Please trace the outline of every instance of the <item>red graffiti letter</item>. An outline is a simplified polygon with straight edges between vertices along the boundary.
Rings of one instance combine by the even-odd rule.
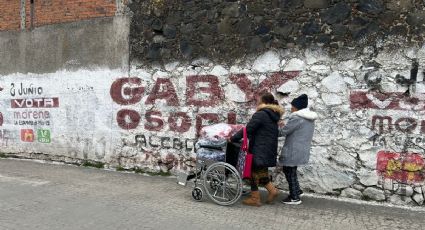
[[[217,105],[219,101],[223,99],[224,95],[223,91],[220,87],[218,78],[213,75],[194,75],[187,77],[187,85],[186,94],[187,96],[186,101],[186,105],[194,105],[200,107],[207,107]],[[205,83],[209,86],[198,86],[198,83]],[[209,95],[207,99],[203,99],[201,98],[206,97],[205,94]]]
[[[203,124],[203,120],[205,120],[209,121],[208,124],[209,125],[213,123],[217,123],[219,122],[219,118],[218,114],[210,113],[205,113],[201,114],[198,114],[196,118],[196,131],[198,136],[202,128],[202,127],[206,126]]]
[[[158,78],[152,90],[152,91],[147,99],[145,104],[155,104],[155,100],[162,99],[166,100],[168,106],[178,106],[179,104],[177,95],[174,87],[170,79],[164,78]]]
[[[144,92],[144,88],[141,84],[141,79],[137,78],[121,78],[119,79],[118,79],[111,85],[110,94],[114,102],[121,105],[127,105],[134,104],[140,101],[142,97]],[[131,85],[136,85],[132,87],[131,86]]]
[[[128,130],[131,129],[135,129],[138,125],[141,119],[140,114],[133,110],[123,109],[117,113],[117,119],[116,117],[119,127],[122,127],[120,128]]]
[[[145,118],[148,123],[145,124],[145,129],[151,131],[159,131],[163,128],[164,124],[164,122],[161,118],[155,117],[153,116],[162,116],[162,113],[158,111],[149,111],[145,114]]]
[[[171,113],[168,120],[169,126],[171,131],[182,133],[187,132],[190,128],[191,124],[191,120],[187,113],[183,112],[179,112],[175,113]],[[180,117],[181,121],[181,123],[180,125],[176,124]]]
[[[239,74],[230,76],[230,80],[240,88],[245,94],[248,102],[255,102],[255,97],[266,91],[270,92],[278,88],[289,80],[294,78],[298,76],[300,72],[298,71],[289,71],[287,72],[280,72],[274,73],[269,77],[264,80],[256,87],[252,86],[252,83],[245,74]]]

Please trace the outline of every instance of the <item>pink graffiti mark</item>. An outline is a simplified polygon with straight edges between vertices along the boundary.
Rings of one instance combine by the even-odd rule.
[[[422,94],[414,96],[407,96],[402,93],[398,92],[381,93],[377,92],[359,91],[352,91],[350,94],[350,105],[351,109],[370,109],[393,110],[402,110],[425,111],[425,94]]]
[[[300,71],[288,71],[286,72],[280,72],[272,73],[271,76],[262,81],[258,86],[254,86],[251,81],[246,74],[235,74],[230,77],[230,80],[240,88],[245,94],[247,101],[251,103],[255,103],[255,100],[257,96],[264,92],[271,92],[275,90],[288,81],[292,79],[297,77],[300,73]]]
[[[425,162],[421,154],[415,153],[398,153],[386,151],[380,151],[377,155],[377,171],[379,175],[387,179],[391,179],[396,181],[400,183],[408,184],[419,183],[423,183],[425,178]]]

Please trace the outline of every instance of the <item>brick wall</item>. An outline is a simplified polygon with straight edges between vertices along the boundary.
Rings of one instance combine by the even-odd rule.
[[[116,0],[33,0],[34,8],[34,20],[33,24],[35,27],[50,24],[76,21],[99,17],[107,17],[114,16],[116,11]],[[29,28],[31,24],[31,5],[30,0],[28,0],[26,6],[26,27]]]
[[[101,17],[109,17],[114,16],[117,10],[116,0],[32,0],[26,0],[25,8],[26,14],[26,28],[30,28],[32,19],[34,27],[45,25],[59,23],[76,21]],[[5,30],[16,30],[20,28],[21,18],[20,14],[21,4],[21,0],[0,0],[0,31]],[[32,6],[34,10],[33,17],[31,17],[31,10]]]
[[[15,30],[20,28],[20,1],[18,0],[0,0],[0,30]]]

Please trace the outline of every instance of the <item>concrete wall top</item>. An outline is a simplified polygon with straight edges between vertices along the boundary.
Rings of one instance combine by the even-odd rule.
[[[0,73],[5,74],[18,72],[23,73],[41,73],[54,72],[61,69],[73,70],[81,68],[94,68],[103,66],[107,66],[111,68],[127,68],[128,64],[128,38],[129,18],[125,16],[120,16],[111,18],[102,18],[69,23],[52,25],[41,27],[28,31],[12,31],[0,32]]]

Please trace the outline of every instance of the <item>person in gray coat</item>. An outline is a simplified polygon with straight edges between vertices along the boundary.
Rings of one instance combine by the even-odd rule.
[[[316,113],[308,109],[308,96],[304,94],[292,100],[291,115],[288,122],[279,131],[279,137],[285,136],[285,142],[278,162],[283,166],[283,171],[289,186],[290,194],[288,198],[282,200],[283,203],[288,204],[302,204],[300,197],[302,193],[300,189],[297,174],[297,167],[308,163],[309,161],[311,144],[314,131],[314,122],[318,117]]]

